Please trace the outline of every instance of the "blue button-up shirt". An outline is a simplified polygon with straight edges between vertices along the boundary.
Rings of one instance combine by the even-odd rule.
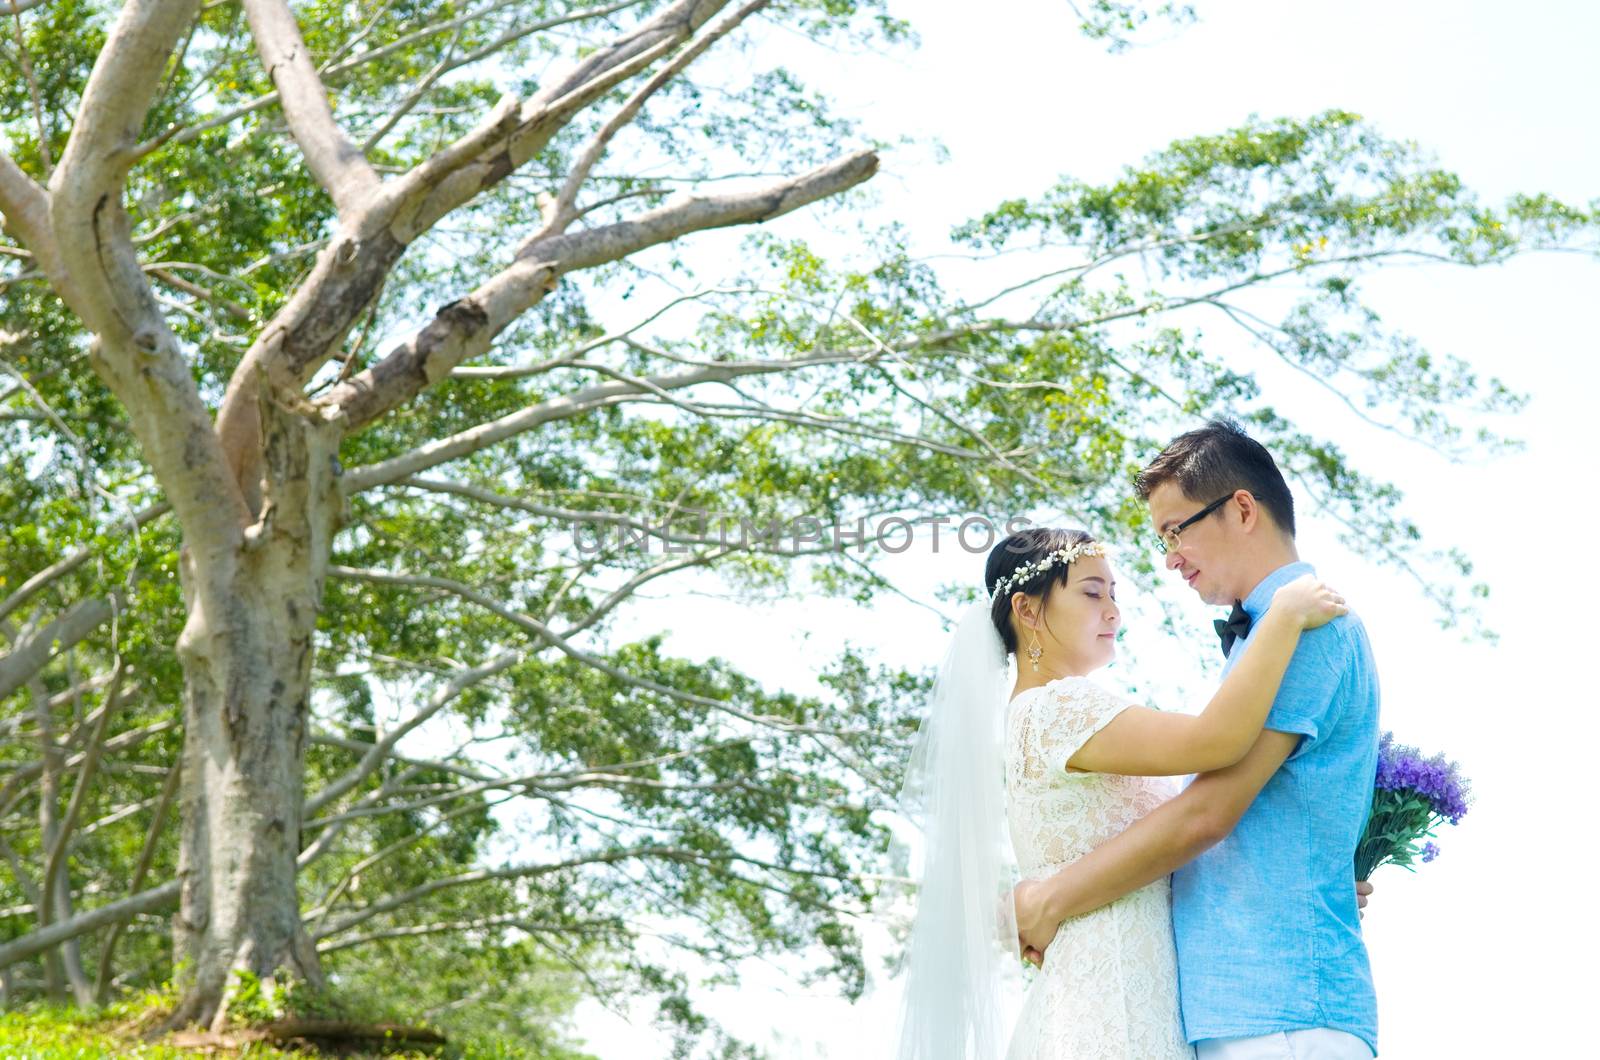
[[[1265,724],[1268,729],[1302,735],[1297,748],[1273,775],[1228,837],[1173,875],[1172,890],[1183,1021],[1188,1041],[1262,1035],[1286,1030],[1326,1027],[1361,1037],[1376,1052],[1376,1000],[1354,892],[1353,855],[1370,810],[1377,761],[1379,692],[1373,657],[1364,627],[1353,613],[1302,635]],[[1307,563],[1291,563],[1268,575],[1241,603],[1258,623],[1277,588],[1314,569]],[[1249,636],[1235,643],[1227,663],[1230,669],[1248,645]]]

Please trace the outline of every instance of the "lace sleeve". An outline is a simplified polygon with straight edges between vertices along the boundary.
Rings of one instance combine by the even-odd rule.
[[[1026,729],[1023,735],[1028,758],[1041,765],[1045,773],[1058,774],[1066,772],[1067,763],[1092,736],[1133,703],[1083,678],[1067,678],[1046,686],[1026,721]]]

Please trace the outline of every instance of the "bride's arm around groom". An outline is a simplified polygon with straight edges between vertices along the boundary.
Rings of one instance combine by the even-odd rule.
[[[1233,766],[1200,775],[1183,792],[1051,878],[1020,883],[1016,892],[1017,923],[1022,940],[1029,947],[1043,953],[1062,920],[1094,910],[1175,871],[1227,837],[1265,784],[1292,753],[1301,739],[1299,734],[1264,729],[1246,755]]]

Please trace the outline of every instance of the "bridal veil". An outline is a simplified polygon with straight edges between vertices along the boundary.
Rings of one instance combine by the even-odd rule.
[[[920,728],[901,793],[902,809],[923,831],[923,857],[917,908],[909,940],[896,1060],[995,1060],[1005,1054],[1012,1016],[1022,994],[1022,968],[1011,891],[1018,878],[1005,814],[1004,729],[1009,673],[1006,653],[985,601],[978,601],[964,611],[936,678],[930,709]]]

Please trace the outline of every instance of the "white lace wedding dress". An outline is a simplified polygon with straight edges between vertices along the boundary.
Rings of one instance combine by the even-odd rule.
[[[1182,1037],[1168,881],[1165,877],[1105,907],[1063,923],[1026,995],[1006,1060],[1192,1060],[1194,1053]],[[1006,779],[1009,828],[1023,879],[1047,876],[1120,832],[1177,792],[1173,779],[1067,772],[1065,763],[1099,729],[1130,703],[1082,677],[1068,676],[1019,694],[1008,707],[1006,723]]]

